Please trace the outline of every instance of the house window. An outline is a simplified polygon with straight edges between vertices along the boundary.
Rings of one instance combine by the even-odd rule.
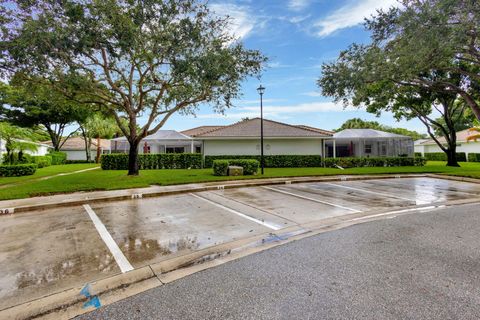
[[[185,147],[166,147],[166,153],[184,153],[185,151]]]
[[[201,146],[196,146],[195,149],[196,154],[197,153],[201,153]]]
[[[372,152],[372,145],[370,144],[365,144],[365,148],[364,150],[365,154],[371,154]]]

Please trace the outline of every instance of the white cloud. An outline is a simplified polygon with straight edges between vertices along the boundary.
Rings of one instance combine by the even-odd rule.
[[[296,11],[300,11],[306,8],[310,4],[310,0],[289,0],[288,7],[291,10]]]
[[[400,4],[395,0],[359,0],[357,1],[351,1],[346,5],[336,10],[324,18],[317,21],[314,25],[315,30],[316,28],[315,34],[322,37],[328,36],[338,30],[355,26],[362,23],[364,19],[375,14],[377,9],[386,9],[393,6],[397,6]]]
[[[231,21],[230,22],[230,30],[233,36],[240,39],[247,37],[249,33],[253,30],[257,22],[257,18],[249,11],[248,7],[234,4],[230,3],[215,3],[210,5],[211,9],[220,16],[229,16]]]

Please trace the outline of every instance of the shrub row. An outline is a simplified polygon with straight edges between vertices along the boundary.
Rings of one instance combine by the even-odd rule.
[[[480,153],[469,153],[468,156],[468,161],[471,162],[480,162]]]
[[[52,157],[52,165],[57,165],[64,164],[66,163],[67,155],[65,152],[55,151],[50,151],[48,155]]]
[[[0,176],[6,177],[17,176],[21,176],[32,175],[36,172],[37,166],[37,164],[19,164],[15,165],[0,165]]]
[[[267,155],[263,157],[265,162],[265,167],[274,168],[301,167],[322,167],[322,157],[319,155]],[[205,168],[211,168],[214,160],[225,160],[248,159],[252,159],[256,160],[260,162],[261,158],[259,155],[219,155],[215,156],[205,156]]]
[[[95,163],[95,161],[93,160],[87,161],[89,160],[67,160],[66,159],[65,164],[76,164],[91,163]]]
[[[52,156],[31,156],[30,159],[30,163],[32,163],[37,164],[38,168],[42,168],[53,165],[52,164]]]
[[[427,161],[447,161],[447,157],[446,153],[442,152],[436,152],[432,153],[425,153],[424,156]],[[457,161],[462,162],[466,162],[467,160],[466,153],[464,152],[458,152],[460,153],[456,153],[456,157]]]
[[[143,170],[150,169],[198,169],[202,167],[202,155],[197,153],[181,153],[177,154],[173,153],[169,153],[165,154],[138,154],[139,168]],[[101,166],[103,170],[128,170],[128,154],[105,154],[101,156]]]
[[[213,160],[213,169],[214,175],[219,176],[224,176],[228,175],[228,166],[239,166],[243,168],[243,175],[255,175],[258,171],[259,165],[260,165],[259,161],[252,159],[228,159],[226,160]]]
[[[410,166],[424,166],[426,162],[426,158],[416,157],[415,158],[409,157],[398,157],[378,158],[371,157],[367,158],[325,158],[325,167],[334,167],[339,166],[343,168],[364,167],[387,167]]]

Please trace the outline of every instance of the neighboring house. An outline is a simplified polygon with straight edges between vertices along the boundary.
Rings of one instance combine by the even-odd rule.
[[[69,137],[64,143],[60,149],[60,151],[67,153],[67,160],[86,160],[85,143],[83,137],[77,136]],[[106,154],[110,153],[110,140],[106,139],[100,139],[100,148],[101,154]],[[94,160],[96,155],[97,149],[97,140],[92,138],[92,143],[90,148],[92,161]],[[50,141],[43,142],[51,147],[53,143]]]
[[[456,133],[457,137],[457,152],[465,152],[468,158],[468,153],[480,153],[480,141],[471,141],[467,142],[467,137],[474,134],[474,132],[471,132],[470,129],[465,129],[467,130],[460,131]],[[415,152],[422,153],[423,156],[426,153],[430,153],[443,152],[436,143],[433,139],[423,139],[415,141]],[[439,143],[446,144],[446,139],[443,137],[438,137]]]
[[[145,137],[139,147],[139,153],[202,153],[202,141],[195,141],[195,139],[182,133],[172,130],[158,130],[155,134]],[[111,147],[112,153],[128,153],[129,149],[129,143],[125,137],[111,139]]]
[[[346,129],[334,134],[332,140],[327,142],[326,153],[327,157],[386,157],[409,156],[413,156],[414,152],[414,143],[411,137],[396,134],[372,129]]]
[[[36,151],[32,151],[26,150],[25,153],[34,156],[42,156],[46,155],[51,148],[51,146],[47,144],[43,143],[33,142],[29,141],[25,141],[34,144],[38,147]],[[6,153],[5,142],[4,140],[0,139],[0,154]],[[19,141],[21,140],[16,140]]]

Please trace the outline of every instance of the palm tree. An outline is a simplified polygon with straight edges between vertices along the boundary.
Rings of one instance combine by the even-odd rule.
[[[114,119],[106,117],[97,113],[87,119],[83,127],[84,138],[86,138],[86,144],[87,160],[89,156],[90,147],[92,143],[92,139],[96,139],[97,150],[95,159],[97,163],[99,162],[101,153],[101,138],[110,138],[118,131],[118,127]]]
[[[23,157],[23,153],[26,151],[37,151],[37,145],[30,138],[35,135],[30,129],[18,127],[6,122],[0,122],[0,138],[5,144],[6,154],[5,161],[9,164],[14,164],[17,160],[21,161]],[[16,160],[15,153],[17,153],[17,158]]]

